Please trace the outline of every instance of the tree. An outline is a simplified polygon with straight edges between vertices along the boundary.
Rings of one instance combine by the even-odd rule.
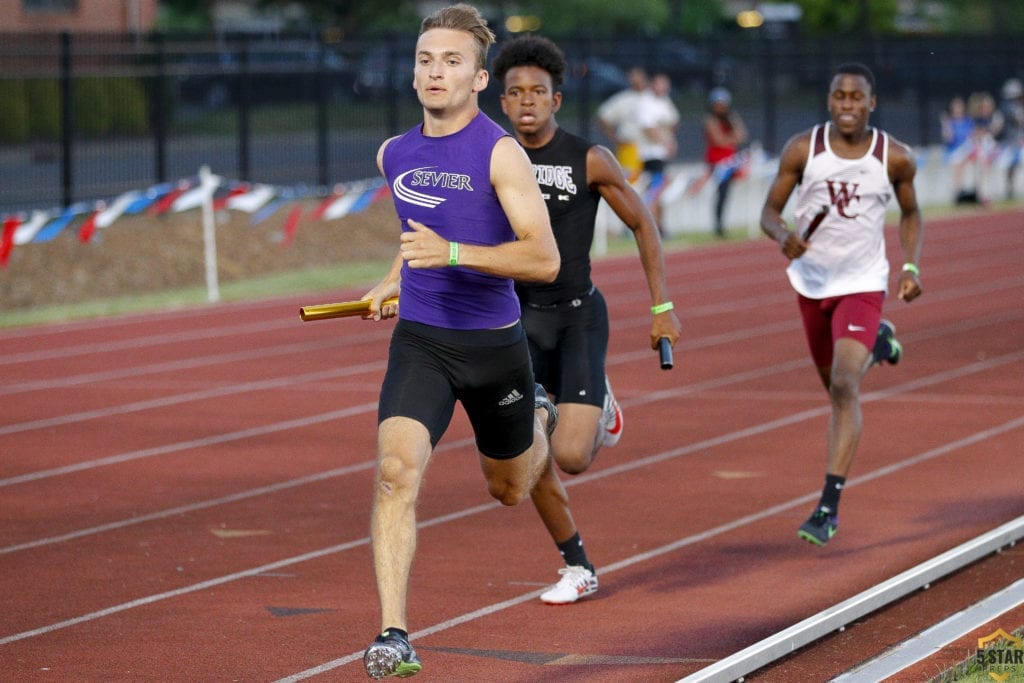
[[[834,35],[878,33],[888,33],[893,31],[899,11],[897,0],[858,0],[854,2],[834,2],[834,0],[798,0],[803,12],[801,27],[807,33],[813,35]]]
[[[668,15],[667,0],[631,0],[627,3],[611,2],[604,0],[562,0],[558,3],[547,0],[528,0],[515,3],[514,13],[535,15],[541,19],[540,32],[553,35],[584,32],[600,35],[612,35],[616,33],[626,33],[657,34],[663,29]],[[509,8],[509,14],[514,12]]]
[[[990,2],[979,2],[975,0],[949,0],[950,11],[947,12],[947,24],[941,28],[952,32],[984,34],[1024,33],[1024,3],[1001,0],[990,0]]]
[[[267,11],[276,10],[289,17],[293,16],[294,7],[299,7],[301,11],[292,28],[340,29],[343,35],[358,31],[391,30],[407,30],[416,26],[419,19],[416,0],[394,0],[384,3],[377,0],[249,0],[254,9]],[[162,15],[159,27],[164,30],[185,30],[208,29],[213,26],[213,11],[217,0],[162,0]]]
[[[393,0],[383,3],[378,0],[305,0],[300,3],[305,10],[308,22],[317,27],[341,29],[343,36],[358,31],[391,30],[410,30],[416,27],[420,18],[418,12],[418,3],[414,0]],[[283,9],[296,5],[295,0],[256,0],[257,7],[264,9]]]
[[[162,31],[202,30],[209,29],[212,24],[212,11],[214,0],[162,0],[160,16],[156,25]]]
[[[551,35],[587,33],[608,36],[619,33],[648,35],[677,34],[705,35],[717,32],[735,22],[727,13],[725,0],[632,0],[626,3],[597,0],[472,0],[489,16],[501,20],[511,14],[527,14],[541,18],[540,31]],[[940,33],[1024,33],[1024,2],[1004,0],[819,0],[791,0],[802,8],[801,30],[810,35],[886,34],[900,30],[900,19],[915,18],[929,30]],[[380,31],[414,31],[419,22],[421,1],[411,0],[248,0],[257,9],[279,11],[287,17],[297,7],[302,9],[299,28],[335,29],[343,36]],[[162,29],[210,28],[214,0],[163,0]]]

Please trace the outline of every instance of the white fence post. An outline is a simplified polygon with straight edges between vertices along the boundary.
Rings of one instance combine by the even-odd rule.
[[[203,191],[201,208],[203,228],[205,269],[208,302],[214,303],[219,301],[219,290],[216,245],[215,220],[213,208],[213,194],[219,183],[219,178],[212,174],[208,166],[204,165],[200,169],[199,173],[200,185]]]

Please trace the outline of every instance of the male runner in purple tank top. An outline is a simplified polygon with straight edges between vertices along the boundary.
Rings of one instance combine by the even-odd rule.
[[[523,36],[504,43],[493,63],[494,78],[502,83],[501,105],[531,161],[551,219],[562,262],[557,279],[550,283],[517,283],[535,376],[557,401],[560,421],[551,438],[552,457],[563,471],[578,475],[589,467],[600,448],[614,445],[622,434],[623,416],[604,371],[609,335],[608,313],[604,298],[591,280],[590,253],[598,207],[602,197],[635,235],[653,306],[663,312],[652,313],[650,333],[652,349],[663,336],[674,345],[680,334],[680,324],[669,304],[659,232],[654,218],[629,183],[611,151],[561,129],[555,118],[563,97],[559,90],[568,67],[562,52],[552,41],[538,36]],[[546,472],[530,496],[566,563],[558,583],[540,596],[548,604],[568,604],[597,591],[598,579],[570,513],[567,496],[556,472]]]
[[[423,124],[383,143],[378,154],[378,166],[391,187],[402,230],[400,250],[385,278],[362,297],[372,302],[368,318],[379,320],[402,314],[394,329],[378,408],[378,462],[370,532],[383,630],[364,653],[364,665],[371,678],[414,675],[422,666],[408,639],[407,608],[408,582],[416,544],[415,502],[430,454],[448,426],[457,400],[470,418],[490,495],[508,506],[527,498],[544,470],[552,468],[547,442],[558,416],[543,387],[535,384],[513,279],[550,282],[558,275],[559,258],[548,215],[524,150],[478,108],[478,93],[487,87],[486,54],[495,37],[475,7],[461,4],[443,8],[425,19],[417,42],[413,83],[423,108]],[[400,305],[381,305],[401,291]]]

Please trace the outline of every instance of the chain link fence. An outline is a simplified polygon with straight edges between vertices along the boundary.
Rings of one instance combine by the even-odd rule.
[[[225,177],[284,186],[319,188],[376,176],[375,153],[381,141],[416,124],[422,115],[411,85],[415,34],[393,34],[342,40],[330,34],[216,35],[92,35],[58,33],[0,35],[0,212],[45,209],[112,197],[127,191],[195,175],[203,164]],[[699,127],[708,90],[718,84],[730,88],[752,135],[770,153],[777,153],[788,136],[826,117],[827,78],[838,62],[862,60],[877,73],[879,104],[872,121],[909,144],[922,146],[939,143],[939,115],[953,95],[986,90],[996,96],[1007,77],[1024,77],[1024,40],[998,36],[892,38],[841,36],[816,40],[760,37],[744,33],[703,39],[628,37],[604,40],[585,36],[557,36],[572,66],[559,121],[565,128],[605,144],[593,115],[602,100],[626,86],[626,70],[633,65],[667,73],[673,80],[673,96],[684,118],[679,131],[680,160],[698,159],[704,146]],[[502,124],[497,83],[480,95],[482,108]]]

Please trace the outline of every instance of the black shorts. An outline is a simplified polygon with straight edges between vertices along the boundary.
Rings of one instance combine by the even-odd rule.
[[[382,386],[378,410],[378,424],[391,417],[400,416],[418,421],[429,430],[432,447],[436,445],[450,424],[456,400],[462,403],[472,425],[479,451],[490,458],[507,459],[520,455],[532,446],[534,435],[534,382],[526,339],[521,323],[497,330],[454,330],[399,319],[390,342],[388,366]]]
[[[650,173],[663,174],[666,167],[666,163],[665,160],[657,159],[650,159],[643,162],[643,170]]]
[[[527,333],[535,377],[559,403],[576,403],[603,406],[605,391],[605,365],[609,336],[609,323],[606,303],[599,290],[594,289],[591,294],[560,304],[543,307],[523,306],[522,321]]]

